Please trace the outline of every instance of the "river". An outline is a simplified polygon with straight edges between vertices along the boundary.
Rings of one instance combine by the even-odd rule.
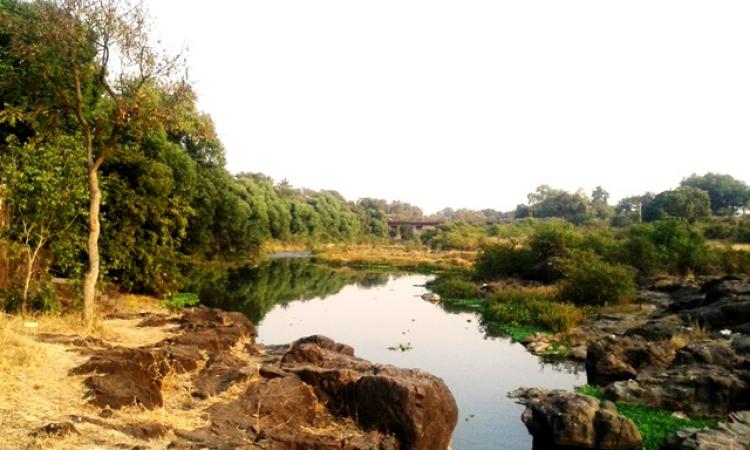
[[[198,293],[204,303],[226,309],[243,311],[257,326],[259,342],[269,344],[287,343],[304,336],[321,334],[354,347],[356,356],[372,361],[407,368],[419,368],[442,378],[455,396],[459,409],[459,422],[453,436],[452,450],[481,450],[485,449],[528,450],[532,448],[531,438],[520,420],[523,408],[507,398],[506,393],[522,385],[566,389],[585,383],[585,376],[566,365],[548,364],[507,338],[487,335],[474,312],[455,312],[421,299],[430,276],[418,274],[397,274],[346,269],[335,269],[315,264],[306,259],[276,259],[263,266],[228,270],[204,269],[191,275],[191,288]]]

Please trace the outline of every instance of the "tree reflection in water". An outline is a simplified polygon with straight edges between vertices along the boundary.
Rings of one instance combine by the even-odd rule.
[[[347,285],[352,284],[365,288],[385,285],[388,281],[389,273],[326,267],[306,258],[280,258],[271,260],[260,266],[248,266],[236,268],[208,267],[191,266],[185,269],[182,291],[198,293],[203,305],[228,310],[239,311],[245,314],[256,324],[277,304],[286,305],[290,302],[299,300],[303,301],[318,298],[324,298],[339,292]]]

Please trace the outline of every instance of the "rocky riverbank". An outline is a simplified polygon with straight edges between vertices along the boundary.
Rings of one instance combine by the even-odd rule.
[[[525,343],[533,352],[563,343],[569,349],[568,357],[584,362],[589,384],[599,386],[604,397],[613,401],[672,412],[675,417],[710,417],[725,421],[715,431],[686,430],[675,433],[664,441],[662,449],[679,449],[750,448],[750,429],[747,425],[747,411],[750,407],[750,282],[747,277],[728,276],[721,278],[707,278],[687,281],[671,278],[650,279],[641,287],[639,304],[622,311],[596,315],[581,326],[565,334],[551,337],[533,336]],[[595,406],[574,397],[555,395],[536,395],[532,400],[525,394],[520,396],[520,402],[527,405],[524,421],[531,433],[537,437],[548,439],[552,429],[555,436],[576,435],[580,438],[571,445],[569,438],[553,440],[552,448],[581,448],[585,449],[634,448],[631,444],[605,445],[590,436],[599,436],[594,418],[598,417]],[[587,404],[589,419],[565,421],[561,417],[580,417],[581,404]],[[556,411],[554,428],[549,425],[549,415],[538,411]],[[582,423],[588,424],[584,432],[572,430]]]
[[[89,446],[109,448],[132,448],[365,449],[404,449],[427,450],[448,448],[458,413],[453,396],[441,380],[425,372],[373,364],[356,357],[352,348],[321,336],[310,336],[287,345],[264,346],[255,342],[253,325],[241,314],[198,308],[176,315],[151,313],[114,315],[107,320],[127,323],[142,330],[158,329],[166,338],[146,345],[128,346],[101,339],[50,333],[34,334],[35,339],[48,345],[62,346],[79,355],[81,362],[68,370],[69,384],[80,383],[86,402],[73,414],[60,414],[53,420],[28,430],[30,442],[58,448]],[[194,420],[170,421],[169,416],[176,407]],[[151,411],[161,411],[168,417],[160,417]]]

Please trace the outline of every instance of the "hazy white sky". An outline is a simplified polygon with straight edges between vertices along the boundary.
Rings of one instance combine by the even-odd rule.
[[[199,106],[212,115],[227,150],[229,171],[262,172],[301,187],[336,189],[349,199],[367,196],[408,201],[432,212],[446,206],[510,210],[540,183],[572,190],[603,185],[614,197],[668,189],[693,172],[719,171],[750,181],[750,1],[637,0],[619,1],[518,0],[514,1],[303,0],[244,1],[146,0],[155,22],[155,33],[173,45],[187,45],[191,77],[200,97]]]

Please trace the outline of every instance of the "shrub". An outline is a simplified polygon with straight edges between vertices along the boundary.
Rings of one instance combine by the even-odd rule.
[[[495,293],[488,300],[488,306],[485,312],[485,321],[511,325],[520,325],[541,327],[556,332],[565,331],[580,324],[585,316],[585,311],[572,304],[555,301],[555,293],[553,289],[510,289]]]
[[[474,266],[476,275],[481,278],[486,279],[498,277],[506,277],[521,276],[532,268],[536,262],[533,253],[527,248],[523,246],[510,243],[501,243],[484,247],[477,258]]]
[[[458,278],[449,278],[447,279],[436,279],[435,281],[428,283],[428,287],[433,291],[448,299],[470,299],[480,297],[479,287],[474,283]]]
[[[742,250],[736,250],[728,246],[715,248],[712,255],[714,268],[720,273],[735,274],[743,274],[750,275],[750,252]]]
[[[608,264],[597,255],[589,251],[576,251],[569,256],[558,261],[560,269],[565,278],[561,284],[560,298],[572,302],[578,305],[600,305],[628,303],[634,299],[636,294],[634,278],[631,270],[625,266]]]
[[[570,223],[562,220],[550,220],[540,223],[532,234],[529,240],[529,247],[534,256],[537,261],[542,261],[550,258],[563,256],[573,249],[577,248],[581,243],[581,236]]]
[[[627,263],[637,268],[643,273],[650,274],[661,272],[685,274],[689,272],[700,273],[710,269],[710,253],[708,245],[704,237],[693,227],[683,220],[677,219],[667,219],[648,224],[632,226],[624,250],[625,254],[624,258]]]

